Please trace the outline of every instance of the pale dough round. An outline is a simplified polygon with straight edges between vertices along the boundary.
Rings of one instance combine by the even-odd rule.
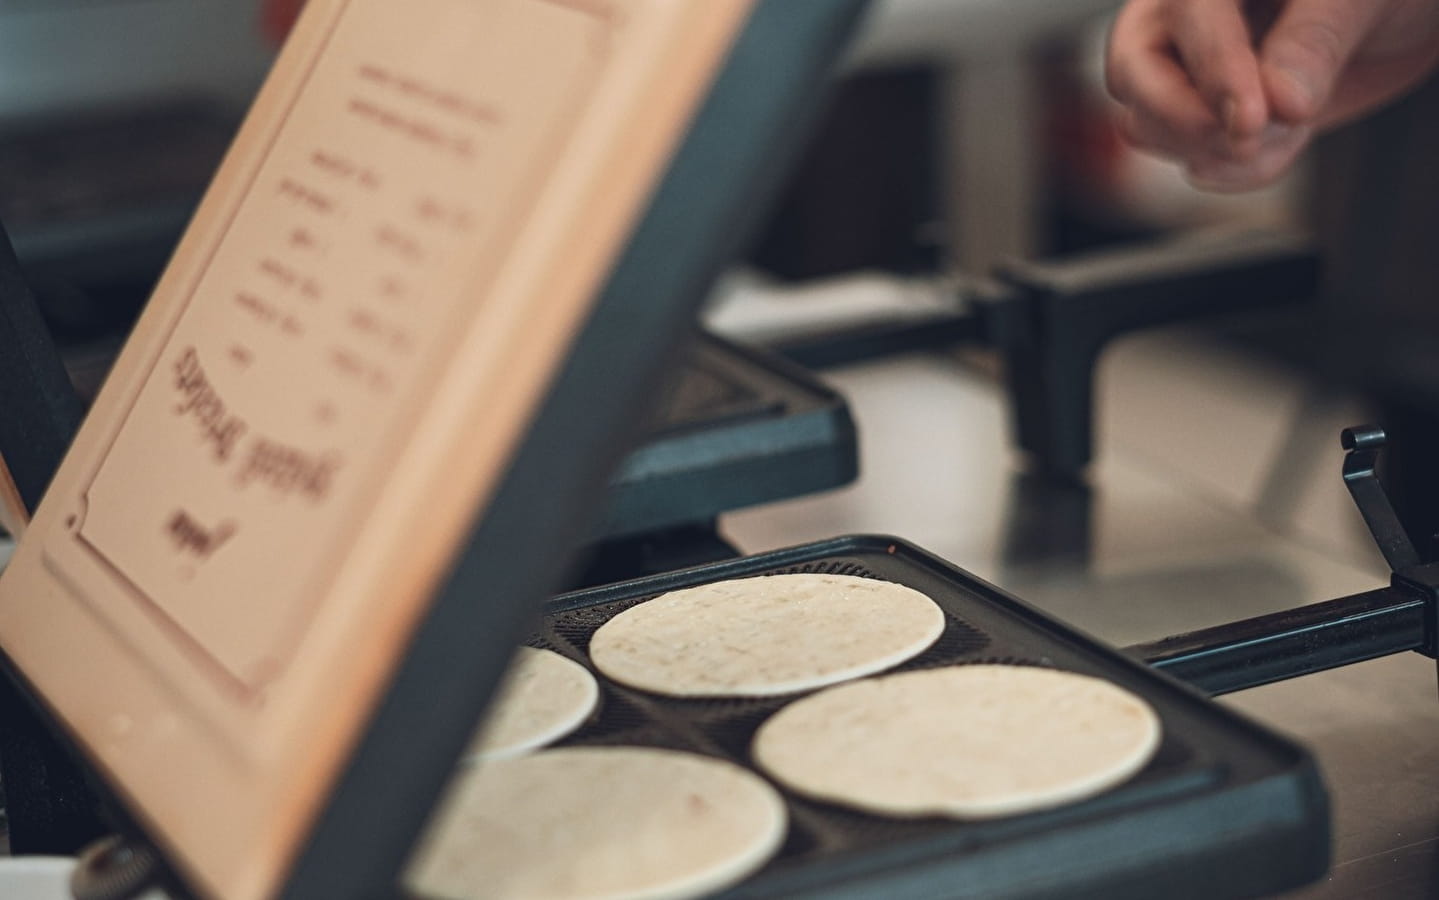
[[[1158,748],[1161,732],[1158,718],[1146,702],[1107,681],[1072,673],[1030,667],[999,665],[968,665],[900,673],[833,688],[795,702],[767,720],[757,733],[752,747],[755,761],[783,784],[805,795],[884,815],[904,817],[935,815],[976,820],[1017,814],[1077,801],[1119,784],[1140,770]]]
[[[668,593],[621,613],[601,627],[592,638],[589,654],[598,670],[616,681],[644,690],[672,696],[766,696],[812,689],[884,670],[924,652],[945,629],[944,613],[929,597],[908,587],[875,579],[829,574],[783,574],[718,582]]]
[[[584,900],[694,897],[726,887],[759,869],[781,847],[787,826],[787,810],[778,792],[759,776],[729,762],[689,753],[640,747],[582,747],[550,750],[509,760],[483,763],[455,786],[411,873],[410,885],[420,896],[450,900],[525,898]]]
[[[522,647],[511,664],[498,695],[470,751],[481,759],[503,759],[541,747],[566,735],[578,728],[596,708],[599,696],[597,681],[583,666],[551,650]]]

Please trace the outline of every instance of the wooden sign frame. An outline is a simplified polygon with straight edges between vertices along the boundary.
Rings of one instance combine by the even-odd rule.
[[[350,21],[385,46],[382,24],[445,42],[425,24],[389,19],[390,0],[313,0],[0,584],[0,644],[10,669],[55,719],[136,830],[162,852],[183,892],[240,899],[392,896],[414,843],[540,598],[553,587],[657,381],[691,326],[695,309],[769,191],[864,0],[726,0],[695,5],[664,0],[499,0],[464,11],[462,0],[427,0],[427,5],[485,18],[490,30],[530,28],[531,3],[553,15],[593,17],[579,52],[604,52],[595,40],[625,40],[625,66],[571,73],[585,100],[563,111],[568,89],[506,107],[372,59],[326,68]],[[543,120],[512,163],[516,172],[540,170],[518,230],[474,247],[495,254],[484,282],[456,280],[450,289],[487,308],[440,316],[424,360],[378,436],[368,478],[333,521],[306,511],[345,477],[342,461],[326,468],[323,438],[273,449],[275,432],[315,434],[257,405],[276,385],[224,373],[287,344],[262,339],[207,356],[204,345],[236,309],[293,338],[308,326],[269,294],[242,303],[236,271],[271,279],[305,302],[305,272],[252,247],[277,220],[303,251],[344,230],[303,235],[275,204],[335,211],[349,202],[272,163],[280,151],[330,177],[383,182],[408,164],[399,158],[366,176],[365,165],[313,144],[329,127],[303,105],[317,95],[346,109],[346,127],[373,126],[459,157],[488,150],[433,124],[463,118],[482,128],[551,108],[568,133],[548,141]],[[361,233],[398,258],[426,249],[390,217]],[[467,211],[410,193],[411,209],[437,227],[465,231]],[[290,567],[322,575],[316,595],[283,594],[283,605],[255,587],[294,592]],[[352,327],[400,347],[405,339],[373,313]],[[182,438],[200,447],[219,476],[174,478],[200,469]],[[275,581],[259,579],[274,534],[299,535],[278,543]],[[329,354],[323,373],[376,371]],[[316,607],[298,627],[278,626],[303,599]],[[305,370],[311,357],[282,354],[281,375]],[[213,565],[238,546],[253,553],[245,566]],[[315,557],[292,549],[315,520]]]

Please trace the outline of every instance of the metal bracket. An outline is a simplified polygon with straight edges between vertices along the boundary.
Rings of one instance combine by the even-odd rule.
[[[1425,600],[1425,635],[1423,644],[1417,651],[1432,658],[1439,658],[1439,563],[1422,554],[1394,511],[1392,503],[1377,474],[1378,457],[1387,440],[1385,433],[1379,426],[1366,425],[1343,429],[1340,442],[1346,451],[1343,470],[1345,484],[1392,572],[1391,585],[1398,589],[1418,592]]]
[[[1423,644],[1415,649],[1422,654],[1431,658],[1439,659],[1439,563],[1429,563],[1416,566],[1403,572],[1394,573],[1391,580],[1391,585],[1397,589],[1420,593],[1425,603],[1424,630]]]
[[[1376,473],[1378,456],[1386,441],[1383,430],[1372,425],[1345,429],[1341,440],[1347,453],[1343,465],[1344,481],[1393,571],[1390,587],[1226,624],[1127,648],[1129,654],[1213,694],[1228,693],[1410,650],[1435,658],[1439,643],[1439,562],[1426,561],[1400,522]]]

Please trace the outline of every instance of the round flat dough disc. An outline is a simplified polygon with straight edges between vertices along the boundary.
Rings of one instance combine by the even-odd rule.
[[[603,898],[682,898],[700,896],[737,882],[762,866],[782,846],[788,815],[778,792],[761,778],[729,762],[694,754],[640,747],[583,747],[555,749],[504,761],[484,763],[458,782],[411,872],[410,885],[421,896],[449,900],[531,898],[554,900],[599,900]]]
[[[1146,702],[1107,681],[1067,672],[1008,665],[967,665],[901,673],[833,688],[795,702],[769,719],[757,732],[752,749],[757,763],[782,783],[805,795],[896,818],[934,815],[978,819],[1018,814],[1077,801],[1119,784],[1140,770],[1157,750],[1161,732],[1158,718]]]
[[[724,581],[667,593],[613,617],[594,634],[589,648],[593,662],[604,675],[635,688],[672,696],[764,696],[807,690],[882,671],[924,652],[945,628],[944,613],[930,598],[911,588],[875,579],[829,574],[785,574]]]
[[[583,666],[551,650],[522,647],[512,663],[499,694],[470,751],[483,759],[498,759],[510,757],[544,746],[574,731],[592,714],[598,702],[599,692],[596,680]]]

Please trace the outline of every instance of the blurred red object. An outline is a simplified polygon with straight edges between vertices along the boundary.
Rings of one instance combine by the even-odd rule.
[[[261,23],[261,28],[266,37],[278,44],[284,41],[304,5],[305,0],[264,0]]]

